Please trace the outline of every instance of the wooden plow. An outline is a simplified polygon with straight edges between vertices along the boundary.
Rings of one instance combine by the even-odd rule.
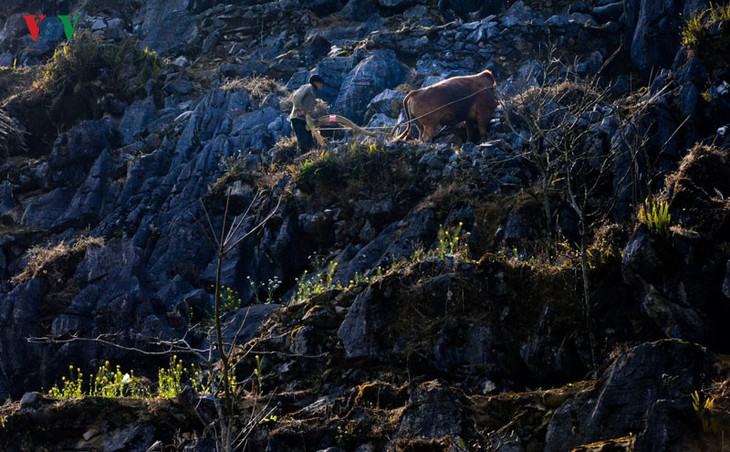
[[[345,117],[340,115],[325,115],[314,120],[315,128],[316,129],[311,132],[321,147],[325,145],[325,141],[321,134],[322,131],[346,130],[350,130],[356,134],[359,134],[371,137],[377,137],[383,133],[392,134],[392,128],[388,127],[381,127],[382,131],[378,133],[359,126],[352,121]]]

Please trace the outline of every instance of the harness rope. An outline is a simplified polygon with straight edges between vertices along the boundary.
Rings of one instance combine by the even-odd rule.
[[[483,88],[470,94],[466,96],[456,100],[443,105],[420,116],[411,119],[403,123],[395,124],[394,130],[403,125],[408,125],[414,122],[438,111],[449,106],[467,99],[472,97],[480,93],[489,89],[496,89],[496,83],[488,87]]]
[[[371,129],[375,130],[390,129],[390,134],[393,135],[397,132],[398,128],[410,124],[451,105],[465,100],[487,90],[496,88],[496,83],[488,87],[483,88],[459,99],[452,101],[415,118],[399,123],[394,126],[382,126],[362,127],[358,126],[348,119],[339,115],[328,115],[318,118],[315,122],[319,125],[325,125],[335,122],[346,127],[327,127],[320,130],[350,130],[370,136],[377,135],[369,130]]]

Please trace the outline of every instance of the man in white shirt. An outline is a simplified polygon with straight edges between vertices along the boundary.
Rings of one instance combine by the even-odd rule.
[[[293,104],[289,119],[296,134],[300,153],[306,153],[313,147],[314,143],[313,137],[311,131],[315,126],[311,116],[315,108],[317,92],[323,87],[324,81],[319,75],[314,75],[309,78],[309,83],[302,86],[296,91],[293,97]]]

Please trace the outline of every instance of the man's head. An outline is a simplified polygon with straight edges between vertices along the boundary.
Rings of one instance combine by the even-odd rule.
[[[312,75],[309,80],[309,83],[316,87],[317,90],[321,90],[324,84],[324,79],[318,75]]]

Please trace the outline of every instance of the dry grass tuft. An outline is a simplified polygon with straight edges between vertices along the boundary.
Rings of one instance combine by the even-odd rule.
[[[255,76],[253,77],[237,78],[228,80],[223,84],[221,88],[226,91],[245,89],[249,94],[254,107],[258,107],[266,96],[273,93],[280,98],[288,93],[286,88],[277,81],[267,77]]]
[[[563,81],[557,84],[535,87],[531,88],[512,99],[513,104],[518,108],[524,109],[536,104],[540,105],[548,100],[564,107],[580,104],[590,101],[594,102],[599,99],[600,95],[589,84],[570,81]]]
[[[22,131],[18,128],[17,124],[6,114],[0,109],[0,157],[6,156],[12,147],[18,147],[22,149],[24,147],[24,143]]]
[[[30,258],[26,266],[23,271],[11,279],[11,283],[16,285],[34,278],[40,275],[48,274],[50,268],[64,258],[84,253],[89,246],[103,247],[105,244],[104,238],[94,237],[81,237],[74,245],[70,246],[63,241],[53,246],[45,247],[38,246],[31,248],[28,252]]]

